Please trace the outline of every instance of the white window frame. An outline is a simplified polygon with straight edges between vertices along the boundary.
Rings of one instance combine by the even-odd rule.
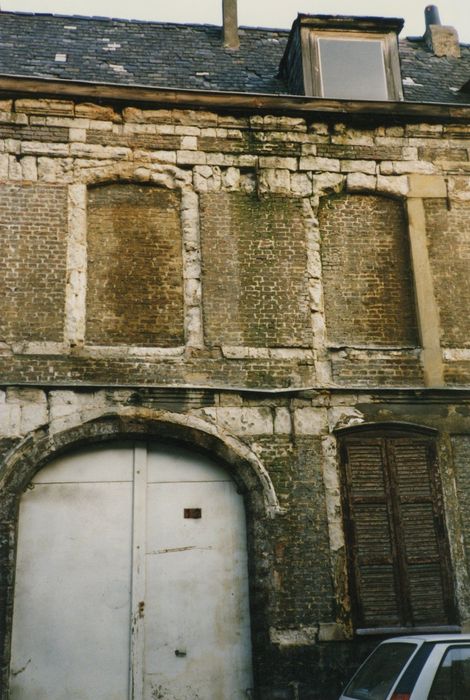
[[[319,39],[351,40],[366,41],[374,40],[381,42],[383,60],[385,72],[385,84],[388,101],[398,101],[403,100],[403,95],[396,33],[392,31],[388,32],[374,32],[343,30],[316,30],[304,25],[301,29],[301,40],[303,59],[303,74],[305,94],[318,97],[324,97],[319,43]],[[355,100],[353,94],[347,100]]]

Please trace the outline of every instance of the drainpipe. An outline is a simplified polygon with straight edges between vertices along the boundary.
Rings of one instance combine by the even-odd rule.
[[[238,31],[237,6],[237,0],[223,0],[223,33],[224,47],[231,49],[238,49],[240,45]]]

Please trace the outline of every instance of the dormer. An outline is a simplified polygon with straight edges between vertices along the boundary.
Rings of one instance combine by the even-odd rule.
[[[286,49],[280,65],[280,75],[287,82],[289,93],[323,98],[352,100],[397,101],[403,99],[398,49],[398,35],[404,24],[403,19],[389,18],[299,14],[292,27]]]

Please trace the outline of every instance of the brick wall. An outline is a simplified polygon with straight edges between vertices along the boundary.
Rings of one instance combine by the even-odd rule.
[[[379,353],[365,350],[359,351],[342,349],[337,352],[332,353],[332,373],[334,381],[342,384],[366,387],[371,385],[375,386],[386,385],[420,385],[423,381],[423,374],[418,350],[391,351],[385,356]]]
[[[312,343],[308,314],[306,247],[306,237],[301,199],[276,196],[264,196],[260,198],[253,194],[231,193],[227,194],[209,194],[201,196],[201,222],[203,273],[203,300],[206,343],[213,345],[286,346],[307,346]]]
[[[449,210],[445,199],[425,199],[426,224],[430,258],[433,270],[434,285],[440,311],[441,342],[446,347],[470,348],[470,345],[470,202],[453,201]]]
[[[2,184],[0,188],[0,232],[2,267],[0,278],[0,341],[61,341],[63,337],[63,326],[65,298],[67,214],[67,191],[65,187],[41,184],[33,186],[29,185]]]
[[[334,344],[417,345],[417,336],[406,224],[402,205],[399,201],[383,197],[363,195],[341,195],[324,199],[320,208],[319,217],[322,242],[321,246],[328,341]]]
[[[467,569],[470,577],[470,470],[469,466],[470,462],[470,436],[466,435],[452,436],[452,448],[454,459],[457,490],[460,507],[460,511],[464,542]]]
[[[273,578],[276,595],[276,608],[273,618],[274,625],[282,630],[293,625],[315,625],[320,621],[332,619],[333,611],[331,607],[333,595],[330,573],[330,557],[321,456],[321,443],[319,437],[299,436],[294,442],[290,436],[271,435],[255,437],[260,449],[260,455],[269,472],[285,514],[275,525],[273,548],[274,555]]]
[[[132,184],[113,184],[90,189],[88,199],[88,253],[87,338],[89,342],[106,345],[121,344],[168,346],[181,344],[183,340],[182,248],[179,213],[180,199],[178,192]]]

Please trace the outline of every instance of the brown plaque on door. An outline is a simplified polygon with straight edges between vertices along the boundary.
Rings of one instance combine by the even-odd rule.
[[[202,513],[201,508],[185,508],[184,511],[184,518],[199,519],[202,517]]]

